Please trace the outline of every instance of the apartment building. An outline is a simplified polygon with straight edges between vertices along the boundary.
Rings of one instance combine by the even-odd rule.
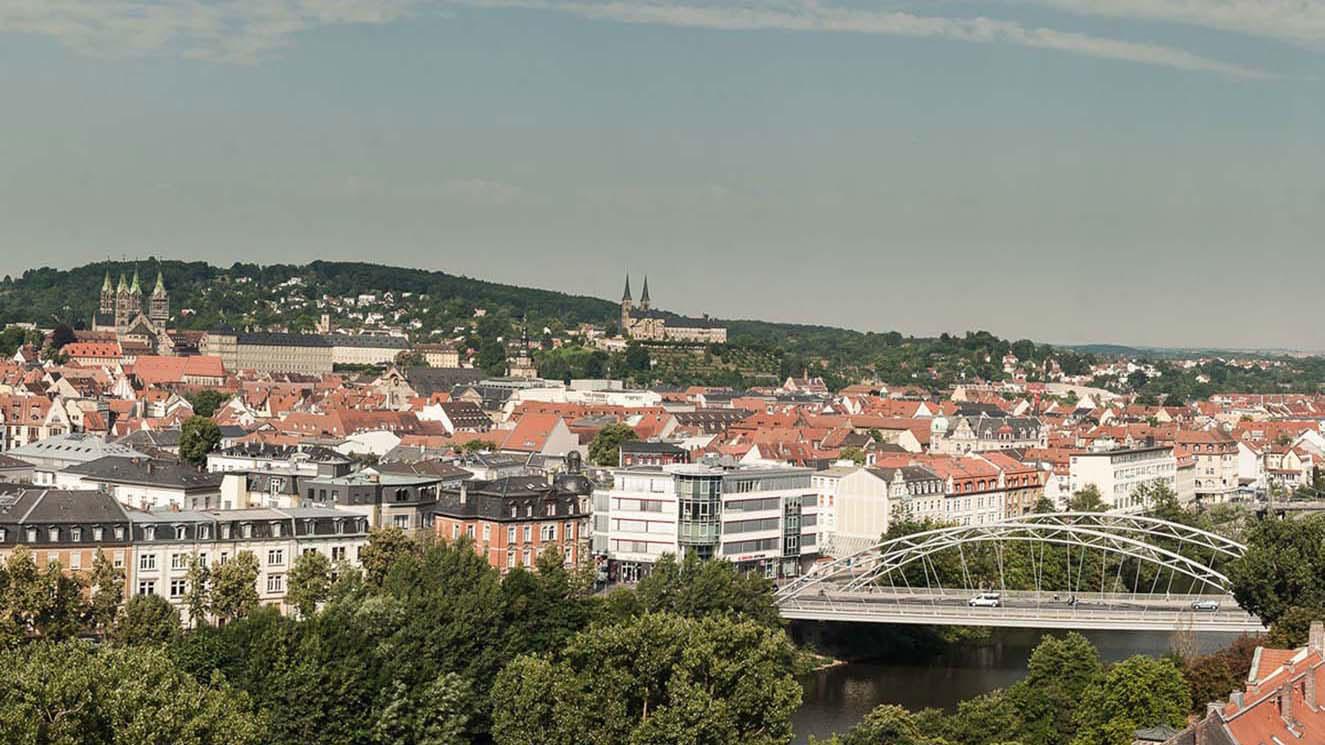
[[[139,511],[127,508],[103,491],[0,487],[0,562],[20,546],[28,548],[39,567],[57,560],[66,571],[86,576],[91,571],[98,549],[124,574],[126,595],[157,594],[178,607],[186,623],[189,619],[185,600],[188,591],[187,572],[194,557],[208,567],[225,562],[243,551],[253,552],[260,566],[255,588],[262,603],[287,610],[288,573],[300,554],[319,551],[333,562],[344,561],[357,567],[361,548],[368,541],[369,525],[364,516],[326,508],[298,508],[285,510]]]
[[[433,525],[438,537],[456,540],[466,537],[473,541],[474,548],[494,567],[505,573],[517,567],[533,567],[542,553],[552,546],[562,553],[565,565],[574,566],[589,559],[590,498],[594,485],[579,473],[562,473],[550,483],[546,478],[535,476],[516,476],[487,481],[464,481],[441,492],[433,517]]]
[[[1175,446],[1189,451],[1195,462],[1193,486],[1196,500],[1206,505],[1227,502],[1235,496],[1239,487],[1239,454],[1238,441],[1230,434],[1218,429],[1200,431],[1182,430],[1175,434]]]
[[[663,554],[696,553],[701,559],[722,558],[732,561],[742,571],[757,571],[769,577],[799,576],[818,557],[817,500],[811,481],[812,469],[709,462],[625,468],[613,471],[613,488],[595,493],[594,552],[606,558],[609,579],[622,582],[637,582]]]
[[[344,561],[356,567],[370,530],[367,518],[341,510],[316,508],[130,512],[131,538],[128,582],[133,595],[157,594],[178,607],[187,624],[187,572],[194,556],[204,565],[223,564],[244,550],[258,558],[257,592],[261,603],[287,611],[288,574],[299,555],[313,551],[322,553],[334,563]]]

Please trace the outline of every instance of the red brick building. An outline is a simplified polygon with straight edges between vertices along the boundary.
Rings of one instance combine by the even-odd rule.
[[[440,495],[433,522],[437,536],[452,540],[468,537],[473,540],[475,550],[485,557],[490,565],[505,573],[516,567],[531,567],[550,545],[563,552],[565,564],[572,566],[588,560],[591,481],[576,472],[558,475],[553,482],[541,476],[516,476],[487,481],[474,480],[462,482],[458,488],[445,490]]]

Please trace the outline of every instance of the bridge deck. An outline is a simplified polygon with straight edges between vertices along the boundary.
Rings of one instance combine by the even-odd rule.
[[[949,625],[1057,629],[1164,631],[1182,630],[1241,633],[1261,633],[1266,630],[1259,620],[1239,608],[1229,599],[1221,599],[1221,608],[1216,611],[1196,611],[1187,606],[1160,603],[1153,600],[1126,606],[1100,603],[1082,603],[1074,607],[1048,606],[1041,604],[1013,604],[997,608],[972,608],[956,598],[913,596],[909,599],[885,598],[875,594],[862,593],[790,598],[779,603],[783,618],[800,620],[929,625]]]

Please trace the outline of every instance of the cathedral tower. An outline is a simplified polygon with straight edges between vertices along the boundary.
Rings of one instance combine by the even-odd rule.
[[[630,287],[629,275],[627,273],[625,281],[625,286],[621,302],[621,336],[625,337],[629,335],[630,323],[630,314],[633,307],[633,300]]]
[[[169,297],[165,287],[162,273],[158,271],[155,287],[150,297],[148,317],[159,328],[165,329],[169,316]]]
[[[115,301],[116,297],[108,270],[105,275],[100,294],[99,311],[102,314],[113,316],[115,308]]]

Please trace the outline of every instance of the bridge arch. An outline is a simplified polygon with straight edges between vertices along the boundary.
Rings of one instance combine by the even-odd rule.
[[[776,597],[781,604],[827,589],[850,592],[886,584],[895,587],[905,568],[919,562],[929,578],[927,562],[940,552],[985,544],[1004,545],[1029,542],[1079,549],[1083,568],[1087,553],[1096,551],[1138,561],[1138,575],[1141,562],[1157,567],[1156,581],[1163,570],[1190,578],[1191,586],[1228,595],[1231,583],[1218,564],[1241,557],[1247,548],[1235,540],[1201,529],[1148,516],[1090,512],[1034,513],[983,525],[944,527],[887,540],[856,553],[815,567],[812,571],[779,589]]]

